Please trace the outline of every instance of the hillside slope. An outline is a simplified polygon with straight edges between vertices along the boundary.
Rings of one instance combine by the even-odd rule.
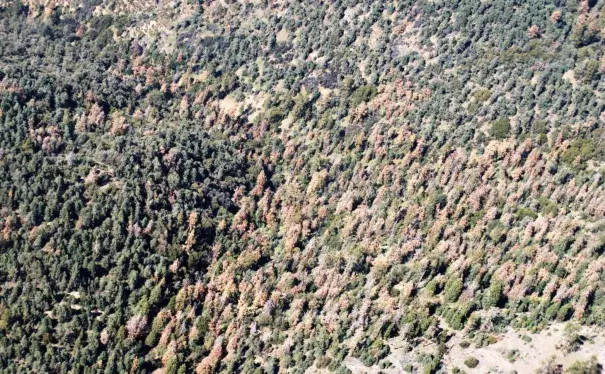
[[[6,372],[124,372],[271,373],[316,371],[347,372],[354,361],[376,369],[393,367],[393,339],[433,347],[406,368],[428,372],[451,369],[452,341],[463,338],[481,347],[508,327],[536,333],[554,321],[593,327],[605,321],[605,130],[605,52],[605,1],[438,0],[434,1],[230,1],[123,2],[119,1],[3,2],[0,6],[0,366]],[[579,333],[571,331],[565,351],[583,343]]]

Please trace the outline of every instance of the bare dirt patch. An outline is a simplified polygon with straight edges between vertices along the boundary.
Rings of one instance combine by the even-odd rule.
[[[605,363],[605,331],[600,328],[582,326],[580,333],[584,341],[577,350],[569,353],[563,351],[560,346],[565,341],[565,323],[556,323],[538,333],[532,333],[514,330],[509,328],[501,334],[494,333],[495,343],[485,346],[477,347],[464,331],[451,331],[452,335],[446,346],[447,350],[442,360],[442,371],[449,373],[456,367],[470,374],[475,373],[533,373],[542,367],[552,356],[554,365],[560,365],[565,369],[577,361],[587,361],[594,355],[600,364]],[[391,362],[391,367],[387,369],[380,369],[377,365],[370,367],[365,366],[359,359],[352,357],[347,357],[342,364],[354,373],[373,374],[383,373],[388,374],[402,373],[407,368],[413,367],[416,372],[422,369],[423,365],[418,360],[424,354],[429,354],[435,352],[435,346],[427,342],[411,346],[401,338],[396,338],[389,341],[391,352],[384,360]],[[464,361],[470,357],[475,357],[478,361],[477,367],[469,368]],[[471,343],[466,346],[463,342]]]

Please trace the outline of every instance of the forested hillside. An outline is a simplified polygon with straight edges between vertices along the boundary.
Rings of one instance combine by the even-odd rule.
[[[544,0],[349,0],[81,1],[2,1],[0,10],[0,371],[44,373],[286,373],[351,372],[344,359],[356,358],[369,368],[400,371],[393,359],[393,338],[435,348],[407,365],[405,370],[428,373],[452,371],[443,360],[453,330],[480,347],[505,327],[537,332],[556,321],[596,327],[605,322],[605,0]],[[569,332],[567,351],[582,342]]]

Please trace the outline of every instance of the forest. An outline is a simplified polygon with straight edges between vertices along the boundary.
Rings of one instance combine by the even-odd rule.
[[[379,372],[473,372],[477,359],[468,356],[465,368],[452,368],[444,361],[454,331],[479,347],[507,328],[537,333],[553,323],[567,323],[565,351],[572,351],[582,344],[577,327],[601,328],[605,320],[605,0],[333,0],[139,0],[0,0],[0,371],[7,373],[351,373],[350,357]],[[435,348],[400,370],[393,364],[394,339]],[[570,365],[569,373],[596,373],[596,360]],[[541,373],[558,373],[545,361]]]

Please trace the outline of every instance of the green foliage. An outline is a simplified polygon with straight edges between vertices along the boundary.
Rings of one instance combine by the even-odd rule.
[[[532,131],[534,134],[541,135],[545,135],[548,133],[548,129],[547,122],[543,120],[535,120],[532,124]]]
[[[441,291],[439,282],[435,280],[430,280],[424,288],[424,290],[428,296],[433,296],[440,292]]]
[[[568,320],[573,312],[573,306],[569,304],[565,304],[558,310],[557,315],[557,319],[560,321],[564,321]]]
[[[496,343],[498,339],[494,336],[490,334],[482,333],[480,333],[476,335],[475,340],[475,344],[477,348],[479,348],[491,345]]]
[[[454,276],[451,276],[448,280],[445,285],[444,292],[444,302],[454,302],[458,300],[458,298],[462,292],[463,287],[463,283],[461,279]]]
[[[509,137],[511,129],[510,122],[508,118],[500,118],[492,123],[490,129],[490,136],[495,139],[501,140]]]
[[[551,320],[555,319],[555,318],[558,314],[561,304],[560,302],[555,302],[557,303],[553,303],[546,309],[545,314],[546,319]]]
[[[505,226],[497,221],[493,223],[495,224],[491,224],[489,228],[489,236],[491,240],[495,243],[497,243],[505,239],[506,233],[508,230]]]
[[[358,356],[366,366],[371,366],[378,363],[381,359],[387,356],[390,351],[390,347],[381,339],[376,339],[372,341],[367,341],[367,345],[363,345],[359,348],[357,352]]]
[[[352,371],[349,369],[343,366],[339,366],[334,372],[336,374],[352,374]]]
[[[443,315],[448,324],[453,328],[457,330],[460,330],[464,328],[469,316],[475,308],[475,305],[472,303],[465,303],[456,307],[449,307],[444,310]]]
[[[313,365],[344,374],[343,360],[350,355],[388,369],[389,339],[401,335],[411,343],[435,343],[437,353],[424,355],[414,370],[439,372],[447,335],[440,330],[441,317],[454,329],[466,328],[477,345],[491,344],[496,338],[478,330],[489,322],[497,329],[512,323],[536,329],[547,319],[574,320],[576,308],[585,304],[584,320],[597,323],[604,317],[604,285],[590,264],[600,262],[604,249],[598,216],[604,181],[599,160],[603,160],[602,88],[600,27],[593,17],[577,20],[578,4],[543,3],[512,7],[497,0],[488,3],[439,1],[256,2],[253,11],[238,2],[185,2],[176,13],[170,4],[125,4],[105,0],[44,7],[13,1],[0,7],[0,295],[0,372],[91,372],[101,364],[106,372],[147,372],[302,373]],[[496,271],[513,284],[526,286],[525,295],[508,299],[505,292],[515,292],[494,279]],[[540,300],[556,294],[563,283],[579,289],[554,305]],[[412,46],[404,39],[411,20],[419,42]],[[527,40],[527,26],[540,25],[540,39]],[[491,321],[481,309],[505,307]],[[483,129],[487,127],[492,138],[511,141],[490,145]],[[155,22],[160,29],[151,39],[145,30]],[[558,7],[564,11],[560,21],[548,20]],[[573,139],[568,150],[560,140]],[[515,133],[506,117],[515,119]]]
[[[592,44],[598,40],[598,31],[593,28],[589,27],[587,23],[582,23],[575,26],[571,34],[570,38],[574,43],[577,47],[583,47]]]
[[[538,216],[534,209],[526,208],[518,208],[516,214],[517,219],[521,220],[525,217],[529,217],[532,219],[536,219]]]
[[[435,194],[431,196],[428,200],[428,202],[426,208],[426,212],[427,216],[431,217],[435,215],[437,209],[441,209],[444,208],[447,203],[447,196],[441,193],[437,194]]]
[[[594,354],[589,360],[583,361],[576,361],[566,369],[565,374],[597,374],[602,372],[602,368]]]
[[[599,70],[601,65],[598,61],[594,59],[590,59],[585,63],[578,76],[582,79],[584,83],[589,84],[596,80],[600,77]]]
[[[576,351],[580,347],[583,342],[582,337],[580,334],[581,328],[579,324],[573,323],[567,323],[564,330],[564,340],[562,345],[562,349],[567,353]]]
[[[575,165],[579,159],[579,165],[585,165],[587,160],[589,160],[594,157],[596,149],[593,139],[576,139],[571,142],[569,148],[561,155],[561,159],[565,164]]]
[[[492,93],[489,89],[481,89],[483,90],[479,90],[474,93],[473,96],[478,102],[482,102],[481,103],[486,101],[491,97]]]
[[[479,362],[476,358],[471,356],[465,359],[464,362],[465,365],[470,368],[474,368],[478,366]]]
[[[425,374],[432,374],[437,373],[439,368],[441,364],[441,360],[439,356],[435,355],[423,355],[425,356],[421,357],[420,361],[422,365],[422,373]]]
[[[350,101],[350,107],[353,108],[364,102],[367,102],[371,100],[376,96],[377,92],[377,87],[370,85],[366,85],[358,88],[352,93],[349,99]]]
[[[483,307],[486,309],[493,307],[499,306],[502,300],[503,294],[503,286],[502,282],[496,279],[492,279],[489,287],[486,291],[483,298]]]
[[[509,362],[514,363],[520,356],[520,352],[518,349],[514,348],[507,351],[506,357]]]
[[[282,108],[278,107],[273,107],[267,112],[266,116],[268,120],[272,123],[278,123],[282,121],[287,115],[283,110]]]
[[[558,213],[559,209],[558,204],[546,198],[542,197],[540,197],[538,201],[541,209],[542,214],[546,216],[554,216]]]

